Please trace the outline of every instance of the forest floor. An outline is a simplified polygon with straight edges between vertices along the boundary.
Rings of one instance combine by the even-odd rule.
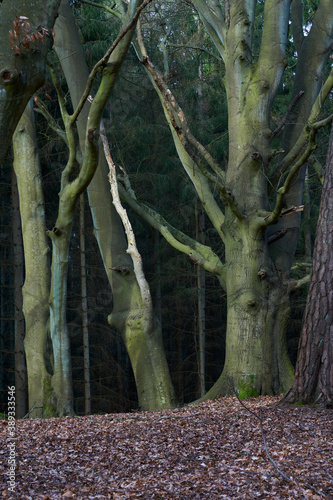
[[[333,411],[316,407],[300,406],[273,406],[279,398],[261,397],[244,400],[247,409],[235,398],[229,397],[178,409],[153,412],[95,415],[86,417],[19,420],[15,422],[16,448],[15,493],[10,493],[6,485],[8,474],[8,450],[5,445],[0,448],[0,498],[25,500],[82,499],[180,499],[298,499],[333,499]],[[0,442],[7,443],[9,429],[8,421],[0,420]]]

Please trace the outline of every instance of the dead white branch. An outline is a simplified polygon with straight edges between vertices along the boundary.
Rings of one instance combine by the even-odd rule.
[[[139,286],[143,303],[145,308],[146,318],[147,322],[152,316],[153,309],[150,289],[143,271],[142,259],[137,247],[134,233],[126,211],[122,205],[119,194],[118,189],[116,173],[116,167],[112,159],[105,131],[103,120],[102,119],[100,127],[100,134],[102,141],[105,155],[109,168],[109,179],[114,206],[122,221],[126,234],[128,245],[127,252],[131,256],[133,264],[135,276]]]

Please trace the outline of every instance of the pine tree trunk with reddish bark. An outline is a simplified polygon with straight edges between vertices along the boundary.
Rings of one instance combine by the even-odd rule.
[[[313,264],[300,343],[294,383],[292,388],[286,396],[285,401],[290,402],[319,403],[332,407],[333,403],[333,291],[332,287],[333,275],[333,126],[332,129],[323,188],[321,198],[320,211],[314,249]]]

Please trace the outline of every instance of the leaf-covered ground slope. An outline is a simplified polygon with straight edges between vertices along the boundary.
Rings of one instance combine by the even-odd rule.
[[[3,480],[1,487],[2,498],[45,499],[71,498],[76,499],[220,499],[237,498],[242,499],[271,498],[306,499],[333,498],[333,446],[332,411],[313,407],[270,407],[278,398],[261,397],[244,401],[247,406],[262,417],[262,424],[271,458],[291,481],[283,479],[266,455],[259,419],[242,407],[236,398],[224,398],[180,409],[150,413],[111,414],[85,417],[17,421],[17,443],[16,495],[9,495]],[[5,443],[8,429],[7,421],[0,420],[0,439]],[[0,450],[1,476],[6,472],[6,447]]]

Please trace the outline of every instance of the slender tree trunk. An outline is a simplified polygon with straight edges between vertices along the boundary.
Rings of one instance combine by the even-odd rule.
[[[206,335],[205,320],[205,270],[199,266],[197,266],[197,278],[198,300],[197,299],[198,309],[197,329],[198,335],[198,351],[197,355],[198,359],[199,393],[199,397],[203,397],[206,391],[205,374],[205,339]],[[198,214],[197,201],[196,204],[196,238],[200,243],[205,244],[205,238],[204,231],[205,227],[205,216],[202,206],[201,209],[201,213]]]
[[[57,415],[74,415],[73,404],[72,377],[71,362],[70,341],[68,333],[66,313],[67,301],[67,283],[68,269],[69,247],[73,219],[74,215],[76,198],[68,196],[62,191],[59,195],[59,216],[56,225],[53,230],[47,232],[52,242],[51,288],[49,301],[50,309],[50,328],[54,360],[54,369],[52,379],[52,387],[56,401]]]
[[[88,415],[91,413],[91,399],[90,376],[89,341],[88,320],[87,284],[86,273],[85,238],[85,206],[84,193],[80,195],[80,258],[81,280],[81,301],[82,319],[83,341],[84,367],[84,382],[85,404],[85,414]]]
[[[37,150],[32,109],[32,103],[30,102],[17,127],[13,138],[14,154],[14,167],[17,179],[20,202],[20,208],[24,248],[25,278],[23,289],[23,308],[26,332],[24,343],[26,358],[28,381],[29,409],[35,408],[31,414],[34,417],[51,416],[54,412],[52,401],[48,401],[47,389],[49,385],[52,372],[52,350],[48,341],[49,313],[49,263],[48,259],[49,249],[46,236],[44,203],[41,172]]]
[[[163,330],[162,325],[162,298],[161,275],[161,270],[160,245],[160,235],[159,231],[155,230],[154,231],[154,279],[156,284],[155,287],[155,293],[156,315],[158,320],[162,330]]]
[[[26,367],[24,347],[25,328],[23,310],[22,288],[24,271],[23,266],[23,245],[18,191],[15,173],[12,170],[12,195],[13,217],[13,234],[14,256],[14,302],[15,324],[15,382],[16,404],[15,410],[16,412],[16,418],[22,418],[26,413]]]
[[[285,402],[321,403],[329,407],[333,407],[333,292],[332,288],[333,272],[333,126],[330,138],[330,144],[325,171],[316,236],[314,247],[313,263],[303,326],[299,346],[294,383],[292,388],[286,396]]]

